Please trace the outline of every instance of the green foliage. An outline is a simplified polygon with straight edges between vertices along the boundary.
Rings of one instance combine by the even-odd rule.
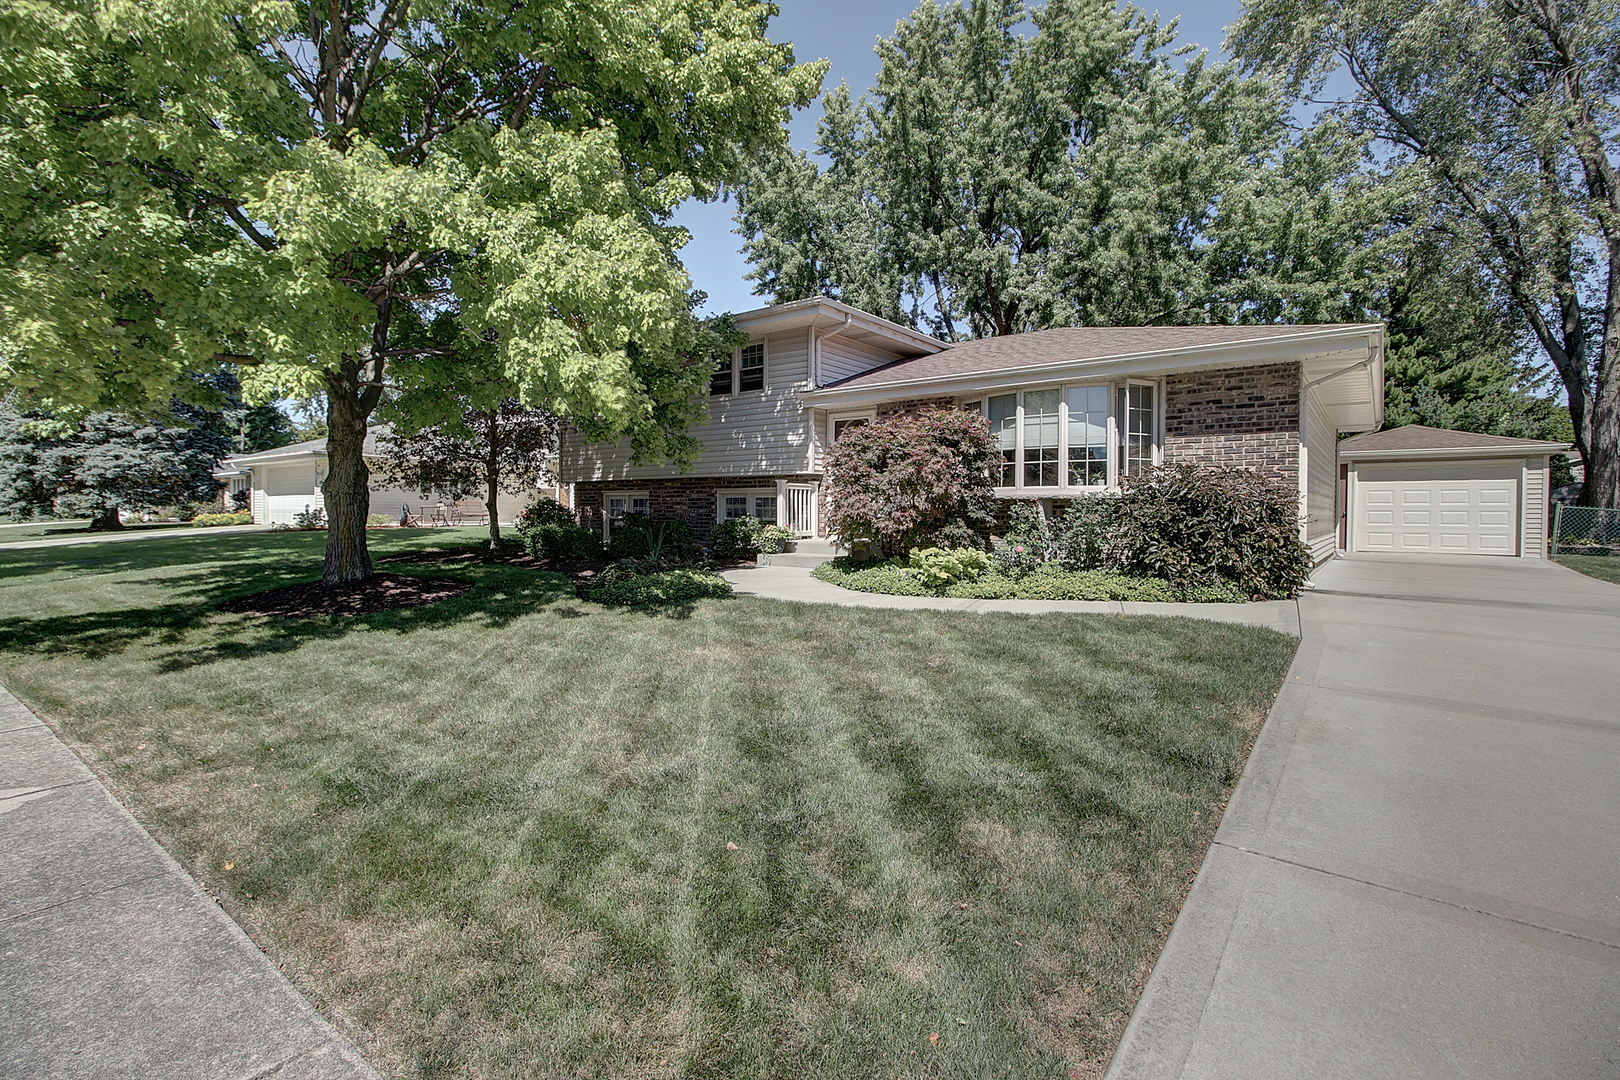
[[[1066,571],[1051,562],[1016,578],[993,569],[948,583],[928,584],[919,572],[894,560],[878,563],[858,563],[842,557],[825,563],[812,572],[818,579],[856,591],[907,596],[937,596],[965,599],[1015,599],[1159,602],[1235,602],[1247,599],[1238,586],[1228,584],[1179,590],[1164,579],[1131,576],[1109,571]]]
[[[1118,502],[1117,497],[1102,495],[1085,495],[1076,499],[1054,519],[1050,527],[1050,542],[1054,557],[1063,569],[1074,571],[1100,569],[1106,564],[1108,540]]]
[[[1294,95],[1314,97],[1340,68],[1356,87],[1331,107],[1335,118],[1382,141],[1390,170],[1405,172],[1421,184],[1415,221],[1487,286],[1492,305],[1511,314],[1510,337],[1532,336],[1564,384],[1574,436],[1588,467],[1584,501],[1611,507],[1620,496],[1620,384],[1613,362],[1620,348],[1620,189],[1614,169],[1620,134],[1620,9],[1611,3],[1523,4],[1468,0],[1250,0],[1228,43],[1247,69],[1273,76]],[[1413,405],[1447,424],[1446,407],[1473,403],[1448,394],[1447,382],[1481,376],[1502,390],[1499,332],[1474,342],[1491,362],[1483,373],[1467,362],[1468,352],[1409,381],[1433,393]],[[1465,408],[1461,421],[1478,430],[1513,417],[1514,395],[1494,392],[1480,401],[1484,414]],[[1458,307],[1474,306],[1466,291]]]
[[[972,0],[962,4],[922,3],[878,47],[882,66],[871,94],[854,100],[844,85],[824,96],[816,159],[783,149],[764,156],[740,190],[738,218],[757,291],[780,303],[821,293],[952,340],[1068,326],[1299,320],[1333,317],[1379,259],[1368,232],[1385,229],[1388,217],[1364,206],[1357,187],[1363,141],[1339,127],[1290,138],[1287,110],[1270,85],[1200,55],[1178,57],[1173,31],[1136,7],[1074,0],[1054,0],[1034,9],[1010,0]]]
[[[931,589],[942,588],[960,581],[973,579],[985,573],[990,568],[990,557],[983,551],[972,548],[944,549],[946,548],[915,548],[909,552],[908,567],[915,578]]]
[[[610,606],[641,606],[689,603],[700,599],[729,597],[734,593],[731,584],[717,573],[689,568],[682,568],[631,577],[599,586],[591,590],[591,600]]]
[[[981,546],[995,518],[994,476],[1000,465],[1000,452],[983,418],[972,412],[932,408],[919,413],[880,418],[871,423],[847,428],[825,454],[824,470],[829,490],[828,524],[835,533],[851,541],[869,541],[881,552],[900,552],[927,546]]]
[[[518,517],[515,527],[520,535],[526,535],[543,526],[556,525],[572,525],[576,521],[570,509],[563,507],[556,499],[546,496],[537,498],[525,507]]]
[[[767,553],[776,553],[785,551],[788,544],[794,540],[794,534],[785,527],[774,524],[766,524],[759,531],[760,550]]]
[[[1297,492],[1251,471],[1201,468],[1180,464],[1159,466],[1125,481],[1125,493],[1115,506],[1110,544],[1112,562],[1124,573],[1163,578],[1184,591],[1228,581],[1236,584],[1248,597],[1274,599],[1295,596],[1311,572],[1310,553],[1299,537],[1300,524]]]
[[[76,422],[40,412],[21,413],[0,401],[0,513],[18,517],[45,515],[92,517],[99,527],[116,528],[119,507],[177,506],[214,499],[220,487],[211,474],[216,463],[229,452],[229,443],[217,426],[219,416],[174,399],[168,417],[144,419],[103,412],[90,413]]]
[[[368,526],[390,526],[398,523],[389,514],[374,513],[368,515],[367,520]]]
[[[530,554],[539,559],[571,561],[594,560],[602,558],[603,550],[598,534],[594,530],[567,521],[540,524],[524,532],[524,541]]]
[[[189,522],[193,525],[205,527],[243,525],[252,523],[252,513],[205,513],[192,518]]]
[[[317,507],[306,506],[303,511],[294,514],[292,526],[297,531],[326,529],[327,525],[324,509]]]
[[[754,517],[744,515],[731,518],[717,524],[709,534],[710,551],[718,558],[745,558],[754,556],[765,548],[761,534],[765,524]]]
[[[677,519],[654,521],[641,514],[628,514],[614,526],[606,547],[606,556],[614,561],[631,558],[649,558],[675,565],[700,560],[702,556],[693,528],[685,522]]]

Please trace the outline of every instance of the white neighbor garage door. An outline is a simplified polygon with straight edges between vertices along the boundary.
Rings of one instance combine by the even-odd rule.
[[[1518,556],[1521,462],[1459,461],[1443,463],[1384,464],[1362,463],[1356,471],[1355,551],[1421,552]]]
[[[314,494],[313,464],[303,464],[295,466],[269,467],[265,474],[266,512],[265,524],[292,523],[295,515],[304,511],[306,507],[321,508],[322,500]]]

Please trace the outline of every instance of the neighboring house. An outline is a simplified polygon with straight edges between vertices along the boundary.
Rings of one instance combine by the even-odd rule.
[[[1348,551],[1476,554],[1546,558],[1550,456],[1570,450],[1571,444],[1521,438],[1512,438],[1411,425],[1354,436],[1340,443],[1342,502],[1347,509],[1340,527],[1339,545]]]
[[[254,524],[293,523],[294,516],[308,509],[323,509],[322,483],[328,472],[326,446],[325,437],[260,452],[226,458],[213,472],[222,485],[222,496],[229,507],[231,494],[239,490],[249,490]],[[426,519],[441,501],[438,497],[378,483],[381,461],[376,439],[388,429],[379,427],[368,430],[362,449],[372,474],[370,493],[370,514],[386,516],[397,524],[405,509]],[[537,493],[512,495],[502,491],[498,499],[499,519],[502,524],[512,524]],[[545,488],[538,492],[567,501],[567,489]],[[475,501],[482,507],[483,499],[463,500],[463,505]]]
[[[692,429],[704,448],[691,471],[631,463],[630,444],[588,444],[566,429],[560,451],[560,479],[575,486],[575,506],[584,521],[606,533],[625,512],[687,520],[703,535],[718,521],[744,514],[778,522],[803,537],[825,535],[822,454],[843,429],[879,417],[931,407],[974,409],[986,416],[1003,449],[998,497],[1040,499],[1048,511],[1079,494],[1116,489],[1121,478],[1163,461],[1252,468],[1300,490],[1303,534],[1318,560],[1338,547],[1340,433],[1376,429],[1383,421],[1384,330],[1381,325],[1071,328],[949,344],[828,299],[816,298],[735,315],[736,326],[751,337],[713,377],[707,422]]]

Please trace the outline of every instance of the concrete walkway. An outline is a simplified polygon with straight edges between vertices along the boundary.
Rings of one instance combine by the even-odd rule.
[[[1334,561],[1301,601],[1301,649],[1108,1073],[1109,1080],[1423,1077],[1572,1080],[1620,1075],[1620,589],[1548,563],[1513,559],[1385,556]]]
[[[1295,636],[1300,634],[1297,602],[1288,601],[1236,604],[1145,603],[1106,601],[980,600],[903,596],[857,592],[815,579],[807,568],[766,565],[723,572],[739,594],[782,600],[859,607],[1037,614],[1056,612],[1180,616],[1263,627]]]
[[[10,695],[0,689],[0,1077],[31,1080],[104,1078],[168,1080],[377,1080],[377,1074],[284,978],[244,933],[152,839],[45,725]]]
[[[0,543],[0,550],[42,548],[96,543],[126,542],[157,538],[168,539],[208,535],[268,532],[271,527],[262,525],[242,525],[240,526],[181,527],[138,529],[122,532],[103,532],[61,537],[44,537],[27,540]],[[1,540],[5,533],[0,533]]]

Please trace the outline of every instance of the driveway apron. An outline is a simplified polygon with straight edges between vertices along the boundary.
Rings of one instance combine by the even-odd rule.
[[[1544,562],[1505,558],[1369,556],[1330,562],[1301,600],[1302,645],[1212,847],[1109,1069],[1108,1079],[1297,1077],[1620,1078],[1620,588]]]

